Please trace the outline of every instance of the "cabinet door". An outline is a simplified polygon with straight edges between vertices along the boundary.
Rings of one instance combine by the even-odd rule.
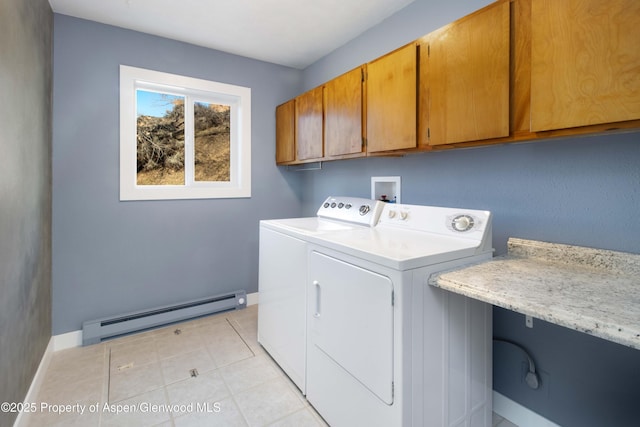
[[[416,109],[417,91],[417,43],[412,43],[367,64],[366,124],[367,146],[367,152],[375,152],[413,148],[417,147],[417,113]]]
[[[297,160],[319,159],[323,157],[323,88],[320,86],[297,97],[295,106],[296,116],[296,134]]]
[[[362,121],[363,117],[362,112],[362,67],[357,68],[326,83],[324,88],[325,140],[325,156],[337,156],[362,153],[362,142],[363,134]]]
[[[427,125],[421,124],[421,141],[427,140],[430,145],[448,144],[509,136],[510,33],[510,2],[503,2],[491,6],[432,33],[421,43],[420,106],[420,121],[427,121]]]
[[[295,100],[291,100],[275,108],[276,110],[276,163],[284,163],[293,162],[295,158]]]
[[[640,119],[640,0],[532,0],[531,131],[540,131],[630,120]]]

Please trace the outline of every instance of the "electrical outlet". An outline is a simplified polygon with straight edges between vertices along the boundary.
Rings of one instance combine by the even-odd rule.
[[[529,371],[529,366],[528,362],[522,362],[521,367],[520,378],[520,382],[524,388],[532,393],[535,393],[541,397],[549,398],[550,394],[550,374],[547,372],[539,369],[539,365],[536,370],[539,381],[539,389],[534,389],[530,388],[526,382],[526,376]]]
[[[525,326],[528,328],[533,328],[533,320],[532,316],[527,316],[529,315],[525,316]]]

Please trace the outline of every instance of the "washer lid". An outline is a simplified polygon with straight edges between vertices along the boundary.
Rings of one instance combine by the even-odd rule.
[[[365,227],[372,227],[376,225],[383,209],[384,203],[370,199],[351,197],[335,197],[329,196],[321,205],[317,212],[317,217],[311,217],[265,220],[260,220],[260,225],[298,237],[334,232],[340,232]]]
[[[303,218],[298,218],[267,220],[260,221],[261,226],[263,226],[293,235],[300,235],[304,236],[339,231],[346,231],[364,227],[364,226],[352,223],[331,220],[315,217],[307,217]]]

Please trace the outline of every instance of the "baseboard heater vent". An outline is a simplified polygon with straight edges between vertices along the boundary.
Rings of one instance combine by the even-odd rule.
[[[117,336],[198,317],[234,309],[246,308],[246,293],[243,289],[231,293],[194,300],[178,304],[159,307],[153,309],[125,314],[110,318],[105,318],[83,322],[83,346],[99,343],[103,340]]]

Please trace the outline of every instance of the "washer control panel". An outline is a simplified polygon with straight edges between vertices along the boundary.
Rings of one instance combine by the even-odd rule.
[[[317,216],[330,219],[345,221],[371,226],[376,226],[383,207],[384,203],[376,200],[351,197],[328,197],[322,204],[317,212]]]

